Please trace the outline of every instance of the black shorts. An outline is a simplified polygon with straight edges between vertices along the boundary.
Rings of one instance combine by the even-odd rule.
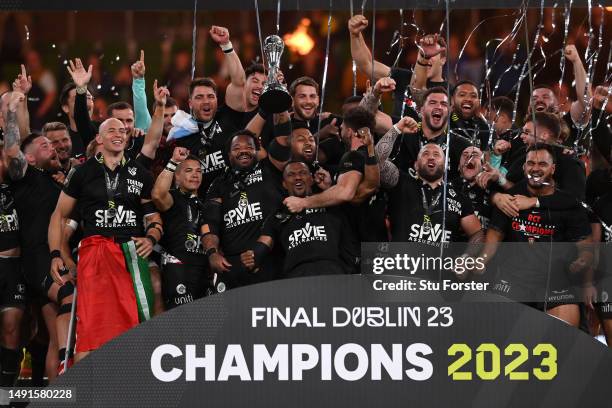
[[[310,276],[328,275],[335,274],[344,274],[344,270],[339,262],[335,262],[331,260],[318,260],[320,261],[308,262],[299,264],[289,271],[286,272],[286,278],[292,278]]]
[[[13,307],[24,308],[26,300],[26,286],[21,267],[21,263],[19,258],[0,258],[0,305],[4,308]]]
[[[51,286],[53,281],[50,275],[51,260],[48,247],[45,245],[34,248],[22,249],[21,257],[21,261],[28,292],[31,298],[38,301],[43,305],[50,302],[48,298],[48,291]]]
[[[200,298],[204,297],[209,284],[208,274],[205,266],[199,266],[171,263],[167,263],[162,266],[162,295],[166,310],[191,302]]]
[[[545,302],[547,310],[563,304],[572,304],[581,302],[579,296],[576,292],[576,288],[569,283],[563,282],[563,286],[559,285],[559,281],[555,284],[551,284],[547,291],[545,283],[543,285],[526,283],[511,275],[499,276],[490,284],[490,291],[497,294],[512,300],[532,305],[539,309],[543,309]]]

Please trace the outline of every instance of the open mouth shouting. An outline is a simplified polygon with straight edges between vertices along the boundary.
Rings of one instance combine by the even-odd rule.
[[[537,101],[536,103],[535,101],[534,107],[537,112],[541,112],[546,111],[547,107],[546,103],[545,103],[541,101]]]
[[[251,97],[254,102],[258,102],[260,97],[262,93],[262,89],[254,89],[251,93]]]
[[[303,154],[304,158],[310,159],[314,157],[315,150],[314,150],[312,146],[305,146],[302,151],[302,156]]]
[[[471,115],[473,111],[474,105],[472,102],[463,102],[461,105],[461,112],[462,112],[464,116],[469,116]]]
[[[434,109],[431,114],[431,120],[432,124],[436,127],[440,127],[444,124],[443,121],[443,111],[440,109]]]
[[[237,159],[238,163],[242,166],[246,166],[250,165],[253,159],[253,155],[249,152],[241,152],[237,157]]]

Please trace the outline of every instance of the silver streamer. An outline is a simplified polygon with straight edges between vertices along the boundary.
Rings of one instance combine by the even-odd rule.
[[[278,0],[277,3],[276,30],[276,35],[279,35],[280,27],[280,16],[281,4],[281,0]]]
[[[544,10],[544,0],[541,0],[540,13],[540,20],[537,27],[536,33],[534,37],[533,45],[531,50],[529,50],[528,38],[526,39],[527,55],[525,64],[523,64],[517,85],[516,86],[515,108],[513,114],[512,123],[515,124],[517,107],[520,95],[520,90],[523,79],[524,80],[525,76],[529,75],[530,83],[530,89],[533,88],[533,79],[531,69],[531,59],[534,51],[538,45],[538,41],[543,24]],[[525,19],[525,29],[528,30],[527,23],[527,19]],[[531,92],[530,94],[530,105],[531,103]],[[529,33],[526,31],[526,35]],[[527,72],[526,69],[530,69]]]
[[[318,123],[318,127],[316,137],[316,142],[315,163],[318,163],[319,147],[319,134],[321,127],[323,109],[324,105],[327,79],[330,45],[331,24],[332,20],[332,4],[333,0],[330,0],[329,5],[329,12],[327,26],[326,51],[325,56],[323,76],[321,84],[321,93],[319,111]]]
[[[562,46],[562,50],[560,62],[561,76],[558,84],[559,88],[561,88],[565,71],[565,66],[566,64],[564,51],[567,44],[569,27],[570,19],[571,15],[571,11],[573,0],[569,0],[569,7],[565,5],[564,18],[564,37]]]
[[[448,177],[449,157],[451,149],[450,127],[451,123],[450,105],[449,104],[447,122],[447,147],[445,157],[444,176],[444,180],[442,188],[443,197],[442,206],[442,237],[444,237],[446,232],[446,209],[447,195]],[[446,37],[450,43],[450,9],[449,0],[445,0],[446,14]],[[450,72],[450,51],[449,53],[446,62],[448,70],[447,72]],[[450,82],[447,78],[447,94],[450,98]],[[440,244],[440,257],[443,258],[444,245]],[[440,269],[439,279],[442,280],[442,272]]]
[[[353,58],[352,61],[352,66],[353,86],[353,96],[357,96],[357,71],[356,62]],[[349,0],[350,6],[350,11],[351,19],[354,15],[353,0]]]
[[[191,76],[192,81],[195,78],[196,59],[197,33],[197,0],[194,0],[193,24],[192,39],[192,57]]]
[[[260,47],[262,62],[262,64],[266,65],[264,54],[263,41],[262,34],[259,11],[258,2],[258,0],[254,0],[255,9],[256,15],[256,19],[258,32]]]

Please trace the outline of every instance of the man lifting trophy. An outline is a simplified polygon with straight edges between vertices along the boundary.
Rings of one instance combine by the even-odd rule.
[[[292,99],[285,86],[279,82],[277,76],[279,69],[280,60],[284,49],[284,44],[281,38],[276,35],[269,35],[264,42],[264,51],[268,64],[268,75],[259,104],[262,109],[268,113],[279,113],[288,110],[292,103]]]

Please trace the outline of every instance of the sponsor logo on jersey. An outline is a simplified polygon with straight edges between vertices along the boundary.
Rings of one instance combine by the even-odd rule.
[[[201,156],[200,161],[202,165],[204,173],[208,173],[219,170],[224,169],[226,165],[221,151],[217,151],[206,155],[202,158]]]
[[[462,214],[461,213],[462,206],[460,202],[454,199],[447,197],[447,210],[458,214]],[[449,194],[451,191],[453,190],[449,190]]]
[[[95,211],[95,221],[97,227],[106,228],[137,227],[137,216],[135,211],[125,209],[123,205],[119,205],[116,209],[116,214],[113,214],[106,209],[102,209]]]
[[[569,292],[570,291],[566,289],[564,290],[558,291],[552,290],[552,294],[553,295],[549,296],[549,301],[558,301],[571,300],[575,299],[573,294]]]
[[[11,213],[5,214],[0,214],[0,232],[10,232],[19,230],[19,222],[17,212],[14,208]]]
[[[327,235],[325,231],[325,226],[319,225],[313,225],[307,222],[305,226],[299,229],[293,231],[293,232],[289,237],[289,244],[288,249],[292,249],[302,244],[314,241],[327,241]]]
[[[224,220],[226,228],[231,228],[248,223],[263,220],[263,213],[261,209],[261,205],[259,202],[249,203],[250,204],[239,206],[230,210],[224,214]]]
[[[414,224],[410,227],[409,240],[415,242],[429,243],[438,242],[450,242],[452,231],[446,229],[443,237],[443,229],[441,224],[431,224],[427,226],[419,224]]]
[[[128,193],[130,194],[134,194],[138,196],[140,195],[143,187],[143,183],[139,181],[127,178],[129,179],[125,180],[127,181],[127,185]]]
[[[245,186],[249,186],[255,183],[264,181],[263,180],[263,176],[262,169],[258,168],[252,172],[247,175],[244,181]]]
[[[131,176],[135,176],[137,172],[137,168],[135,167],[128,167],[128,172]]]
[[[501,280],[494,285],[494,290],[499,292],[508,293],[510,292],[511,286],[508,281],[502,280]]]

